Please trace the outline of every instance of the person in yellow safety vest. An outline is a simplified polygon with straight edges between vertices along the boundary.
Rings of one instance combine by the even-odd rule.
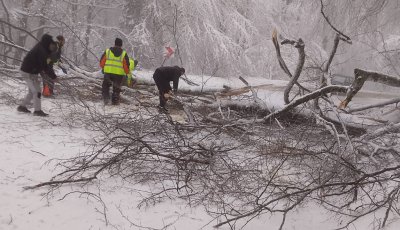
[[[111,101],[113,105],[119,105],[120,101],[120,96],[122,83],[125,76],[130,73],[130,68],[129,57],[126,51],[122,47],[123,43],[120,38],[115,38],[115,46],[108,49],[104,52],[101,58],[100,62],[100,66],[102,69],[104,74],[104,78],[102,86],[102,94],[105,105],[109,104],[110,98],[110,87],[113,86],[113,91]]]
[[[138,63],[138,61],[131,58],[129,59],[130,65],[130,71],[128,75],[127,76],[127,80],[126,82],[127,86],[131,88],[136,83],[136,79],[133,78],[133,74],[132,73],[136,67]]]

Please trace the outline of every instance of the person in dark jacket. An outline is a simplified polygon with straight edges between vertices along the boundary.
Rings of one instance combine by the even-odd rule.
[[[51,62],[48,64],[52,66],[48,69],[53,69],[54,64],[59,64],[61,61],[62,49],[65,43],[65,38],[61,35],[59,35],[55,38],[57,39],[56,44],[56,51],[52,52],[50,56]],[[54,86],[55,84],[53,79],[48,76],[50,75],[45,72],[42,76],[43,80],[43,88],[42,95],[45,97],[52,97],[54,94]],[[66,71],[63,67],[59,67],[62,68],[63,72],[66,73]]]
[[[33,99],[34,113],[35,116],[48,116],[48,114],[43,112],[41,108],[41,92],[40,85],[39,74],[46,72],[50,78],[55,79],[57,78],[51,65],[49,65],[50,61],[50,54],[56,50],[56,45],[51,35],[46,34],[42,36],[42,37],[39,43],[34,46],[27,54],[23,60],[21,67],[21,75],[25,80],[27,84],[28,88],[28,93],[21,104],[19,105],[17,109],[19,112],[30,113],[30,110],[27,109],[27,105],[29,105]]]
[[[178,66],[174,66],[172,67],[160,67],[156,69],[153,75],[153,78],[159,91],[159,98],[160,102],[159,107],[164,110],[166,110],[165,106],[167,101],[166,94],[172,95],[172,94],[177,92],[178,88],[179,82],[180,77],[185,73],[185,69]],[[173,83],[173,92],[170,84],[171,80]]]
[[[123,43],[120,38],[115,38],[115,46],[108,49],[104,52],[101,58],[100,62],[100,66],[104,74],[104,78],[102,86],[102,94],[105,106],[109,103],[110,97],[110,87],[113,86],[113,91],[111,99],[113,105],[119,105],[120,101],[120,94],[123,81],[125,77],[130,71],[130,64],[129,57],[126,51],[122,47]]]

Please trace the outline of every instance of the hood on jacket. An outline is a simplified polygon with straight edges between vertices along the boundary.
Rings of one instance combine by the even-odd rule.
[[[123,49],[119,47],[118,47],[114,46],[116,47],[111,47],[110,49],[114,55],[116,57],[120,57],[122,55]]]
[[[51,52],[50,48],[50,44],[54,43],[52,36],[48,34],[44,34],[41,39],[40,43],[46,50],[47,51],[50,53]]]

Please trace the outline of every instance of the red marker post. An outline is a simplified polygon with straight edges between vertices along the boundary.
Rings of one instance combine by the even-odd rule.
[[[164,55],[164,59],[161,65],[162,67],[165,64],[166,60],[170,58],[174,55],[175,51],[174,49],[169,46],[168,46],[166,47],[165,48]]]

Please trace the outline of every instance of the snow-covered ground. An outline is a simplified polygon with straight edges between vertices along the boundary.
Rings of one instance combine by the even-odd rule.
[[[36,190],[25,190],[24,186],[30,186],[48,180],[56,173],[55,169],[56,159],[63,159],[73,157],[86,150],[98,135],[95,131],[79,128],[70,127],[62,118],[63,112],[56,104],[60,99],[43,99],[44,110],[50,112],[51,116],[47,118],[34,117],[30,115],[17,113],[15,103],[6,103],[5,94],[20,98],[25,94],[25,85],[10,82],[10,85],[5,86],[0,89],[0,143],[0,229],[35,230],[106,229],[175,229],[179,230],[196,229],[211,229],[218,221],[207,215],[203,207],[188,207],[184,201],[177,200],[167,201],[153,206],[138,208],[138,202],[147,189],[146,185],[123,184],[118,181],[101,179],[94,184],[86,187],[83,192],[89,192],[102,197],[100,202],[96,196],[89,196],[84,193],[73,193],[64,198],[64,196],[73,190],[69,185],[54,193],[47,194],[48,189],[44,188]],[[297,209],[289,216],[284,229],[305,230],[333,229],[340,226],[339,222],[321,208],[314,206]],[[261,229],[278,229],[281,221],[281,216],[264,215],[249,223],[244,229],[254,230]],[[206,85],[206,89],[220,89],[225,83],[234,86],[243,85],[238,82],[230,82],[220,79],[210,79]],[[273,89],[283,87],[285,82],[281,81],[272,82],[260,79],[251,79],[249,84],[262,85],[273,84]],[[351,226],[350,229],[373,229],[372,220],[367,218]],[[282,93],[277,90],[264,90],[260,97],[268,100],[268,94]],[[399,229],[400,224],[392,223],[387,229]],[[383,218],[384,214],[380,214],[378,218]],[[150,73],[144,75],[150,77]]]

